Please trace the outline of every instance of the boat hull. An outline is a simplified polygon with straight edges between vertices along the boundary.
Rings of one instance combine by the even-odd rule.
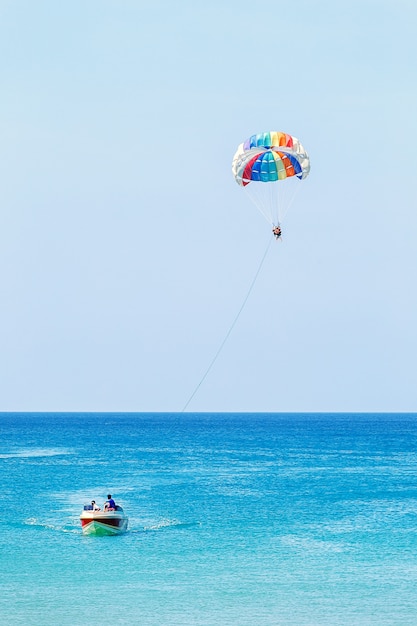
[[[128,525],[128,518],[120,511],[109,511],[103,512],[83,511],[80,517],[83,535],[95,535],[99,536],[110,535],[118,535],[126,532]]]

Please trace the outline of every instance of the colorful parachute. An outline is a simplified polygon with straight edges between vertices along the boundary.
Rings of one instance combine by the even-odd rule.
[[[271,225],[278,225],[284,217],[294,197],[297,188],[291,183],[297,179],[302,180],[308,176],[310,169],[310,163],[308,155],[298,139],[284,132],[272,131],[254,135],[239,145],[233,159],[232,170],[236,182],[247,191],[253,201]]]

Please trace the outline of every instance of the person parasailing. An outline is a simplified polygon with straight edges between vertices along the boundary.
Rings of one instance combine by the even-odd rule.
[[[278,240],[280,239],[282,235],[282,231],[280,226],[278,225],[273,227],[272,231],[274,235],[276,240]]]

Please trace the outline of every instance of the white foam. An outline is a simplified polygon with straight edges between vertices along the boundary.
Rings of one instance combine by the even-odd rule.
[[[69,455],[73,453],[72,451],[67,449],[61,448],[25,448],[27,449],[16,450],[16,451],[4,454],[0,454],[0,459],[19,458],[30,458],[47,457]]]

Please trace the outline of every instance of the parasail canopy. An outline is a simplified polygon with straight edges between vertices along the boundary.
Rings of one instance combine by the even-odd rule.
[[[254,202],[271,224],[279,224],[287,210],[293,198],[295,189],[288,190],[286,179],[303,180],[308,176],[310,169],[310,163],[309,156],[300,142],[296,137],[280,131],[271,131],[253,135],[239,145],[233,158],[232,167],[233,176],[238,184],[246,189]]]

